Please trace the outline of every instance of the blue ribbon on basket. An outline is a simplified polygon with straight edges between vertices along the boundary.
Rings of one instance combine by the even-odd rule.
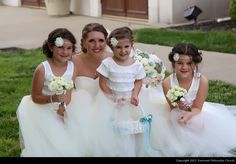
[[[153,148],[150,143],[150,130],[152,119],[152,114],[148,114],[148,115],[143,117],[139,119],[140,122],[144,124],[145,130],[145,143],[146,143],[145,145],[148,152],[149,154],[150,150],[152,151],[156,151],[161,152],[161,150],[159,149]]]

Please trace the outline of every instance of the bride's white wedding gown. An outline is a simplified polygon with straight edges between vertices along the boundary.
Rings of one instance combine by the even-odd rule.
[[[92,156],[96,156],[96,154],[94,153],[96,145],[96,129],[94,129],[95,125],[94,114],[95,114],[93,105],[94,103],[95,96],[96,96],[99,89],[98,77],[97,79],[93,79],[89,77],[82,76],[78,76],[75,80],[75,88],[77,88],[72,91],[71,101],[67,108],[65,116],[65,124],[67,128],[68,132],[71,136],[71,139],[75,141],[74,142],[78,149],[80,150],[81,156],[89,157]]]

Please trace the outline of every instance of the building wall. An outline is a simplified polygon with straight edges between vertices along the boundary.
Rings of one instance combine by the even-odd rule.
[[[74,14],[79,15],[91,16],[96,17],[100,17],[102,15],[101,6],[100,0],[71,0],[71,10]]]
[[[2,4],[4,5],[11,6],[21,6],[21,0],[2,0]]]
[[[198,20],[206,20],[219,18],[224,17],[228,17],[229,15],[229,11],[228,13],[229,8],[230,0],[173,0],[173,2],[172,9],[173,7],[172,20],[168,23],[179,23],[189,21],[184,18],[183,11],[189,6],[195,5],[199,7],[202,11],[203,12],[199,15]]]
[[[172,1],[174,0],[164,0],[166,1],[160,0],[159,3],[159,22],[155,22],[158,23],[170,24],[172,21]],[[180,3],[179,4],[180,6]]]
[[[167,24],[180,23],[189,22],[184,17],[184,11],[188,6],[195,5],[202,9],[202,13],[199,15],[198,20],[206,20],[220,18],[225,17],[229,17],[229,8],[230,0],[148,0],[148,15],[149,13],[148,23],[152,24],[156,23]],[[89,16],[96,17],[101,17],[102,13],[101,0],[71,0],[71,10],[74,14],[79,15]],[[21,6],[21,0],[2,0],[2,5],[15,6]]]
[[[149,18],[148,23],[152,24],[153,23],[159,22],[159,10],[158,5],[160,0],[148,0],[148,12]]]

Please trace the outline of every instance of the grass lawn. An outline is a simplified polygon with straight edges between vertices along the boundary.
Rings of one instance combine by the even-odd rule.
[[[140,29],[134,30],[135,36],[136,41],[139,42],[149,44],[157,44],[165,46],[169,46],[173,47],[176,43],[184,43],[189,42],[195,44],[200,50],[215,51],[229,53],[236,54],[236,29],[231,30],[213,31],[205,31],[197,30],[185,31],[181,31],[173,29],[154,29],[147,28],[143,29]]]

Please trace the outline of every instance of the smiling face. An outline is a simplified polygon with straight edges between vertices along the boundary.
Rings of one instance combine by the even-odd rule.
[[[129,59],[129,55],[131,51],[132,47],[132,44],[130,40],[126,38],[122,39],[118,40],[118,41],[117,45],[113,48],[114,58],[116,60],[122,62],[127,61]]]
[[[58,47],[54,45],[51,50],[53,51],[53,59],[60,62],[65,62],[71,59],[73,52],[73,45],[69,40],[65,39],[63,39],[64,42],[62,46],[60,47]]]
[[[196,68],[196,64],[192,61],[191,57],[187,55],[180,55],[178,61],[177,61],[173,64],[174,68],[174,70],[177,76],[183,78],[189,78],[193,76],[194,69]]]
[[[86,39],[83,41],[83,45],[85,49],[86,49],[88,54],[97,54],[99,55],[103,53],[105,49],[106,45],[106,40],[104,34],[101,32],[95,31],[91,31],[93,32],[89,32]]]

